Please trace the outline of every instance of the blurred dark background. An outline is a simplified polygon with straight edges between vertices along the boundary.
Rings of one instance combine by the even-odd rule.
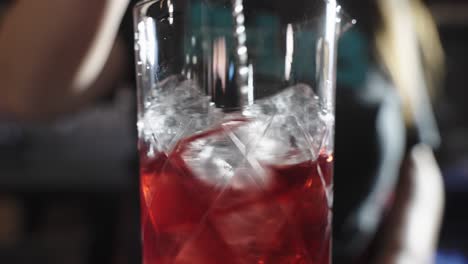
[[[0,122],[0,263],[138,263],[140,253],[139,238],[138,164],[136,149],[136,127],[128,124],[135,124],[135,100],[132,90],[132,83],[120,87],[93,106],[50,125],[24,124],[9,122]],[[468,80],[468,2],[464,0],[433,0],[427,1],[438,25],[446,55],[446,78],[443,90],[438,94],[435,107],[443,141],[437,154],[444,177],[446,192],[446,205],[437,261],[441,264],[468,263],[468,211],[465,206],[468,199],[468,124],[468,105],[466,101],[468,90],[464,88]]]
[[[468,76],[465,72],[468,66],[468,2],[461,0],[428,1],[432,12],[438,24],[446,57],[446,78],[444,88],[435,106],[443,141],[442,145],[438,153],[438,159],[443,173],[446,190],[446,205],[443,227],[440,240],[439,263],[468,263],[468,212],[465,207],[468,200],[468,141],[466,137],[468,130],[468,121],[466,117],[468,113],[468,108],[466,101],[468,94],[466,87]]]

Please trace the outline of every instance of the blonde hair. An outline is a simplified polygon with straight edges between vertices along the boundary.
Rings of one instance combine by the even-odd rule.
[[[404,114],[407,125],[412,125],[418,116],[417,109],[423,105],[429,105],[429,95],[434,97],[443,77],[444,70],[444,54],[435,23],[428,9],[421,0],[378,0],[378,4],[382,17],[382,24],[380,29],[376,33],[376,44],[378,56],[386,67],[390,76],[394,83],[401,97]]]

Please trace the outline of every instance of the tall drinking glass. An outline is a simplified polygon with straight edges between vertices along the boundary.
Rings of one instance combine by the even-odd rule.
[[[332,169],[333,165],[334,106],[337,40],[340,33],[350,22],[343,18],[340,7],[335,0],[243,0],[153,0],[140,2],[134,9],[136,65],[139,103],[138,115],[139,147],[141,163],[141,194],[143,263],[148,264],[293,263],[325,264],[331,261],[331,228],[333,189]]]

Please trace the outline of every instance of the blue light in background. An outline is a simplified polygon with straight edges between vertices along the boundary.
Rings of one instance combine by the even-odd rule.
[[[453,251],[454,252],[441,252],[437,253],[436,262],[436,264],[468,264],[468,260],[461,254],[457,252]]]

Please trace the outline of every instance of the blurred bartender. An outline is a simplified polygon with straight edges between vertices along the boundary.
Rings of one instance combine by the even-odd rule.
[[[121,38],[117,36],[120,23],[130,1],[126,0],[56,0],[38,1],[18,0],[16,1],[0,1],[0,5],[7,2],[11,2],[8,6],[4,4],[2,9],[0,32],[0,116],[18,120],[33,120],[48,119],[74,110],[85,105],[95,98],[104,94],[116,85],[128,70],[128,58]]]
[[[423,0],[365,0],[359,1],[341,0],[345,10],[358,21],[356,27],[342,37],[338,54],[336,141],[335,154],[334,255],[336,263],[410,263],[419,264],[432,263],[437,244],[444,199],[442,178],[433,151],[441,143],[430,102],[435,99],[443,73],[443,53],[436,26]]]
[[[128,83],[133,71],[131,21],[124,27],[120,26],[125,14],[130,19],[128,7],[130,0],[0,0],[0,262],[6,263],[42,263],[40,257],[52,256],[60,263],[79,263],[79,258],[87,259],[82,263],[110,263],[101,259],[113,257],[114,238],[118,235],[115,227],[119,222],[117,215],[123,206],[120,197],[125,195],[126,202],[136,200],[137,195],[127,196],[128,189],[132,189],[135,178],[133,161],[135,154],[135,125],[133,108],[134,98]],[[45,245],[52,245],[53,250],[42,249]],[[13,255],[11,260],[5,256],[5,247],[8,255]],[[120,228],[118,232],[125,233],[126,228]],[[56,238],[67,237],[63,242]],[[124,240],[133,242],[133,237]],[[127,213],[137,216],[138,212]]]

